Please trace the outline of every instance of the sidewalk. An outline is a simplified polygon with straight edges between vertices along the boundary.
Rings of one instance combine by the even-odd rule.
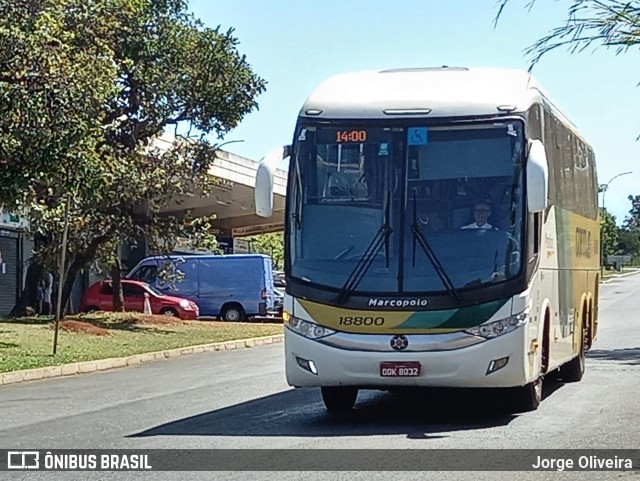
[[[0,373],[0,386],[30,381],[75,375],[108,370],[173,358],[185,355],[208,352],[235,350],[283,342],[284,335],[277,335],[213,343],[140,354],[124,357],[81,362],[23,370]]]

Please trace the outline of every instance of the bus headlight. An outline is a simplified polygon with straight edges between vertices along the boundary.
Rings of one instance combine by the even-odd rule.
[[[293,331],[309,339],[318,339],[326,337],[335,333],[337,331],[318,325],[318,324],[300,319],[291,315],[285,316],[286,320],[286,326]]]
[[[527,322],[528,318],[528,309],[519,314],[471,328],[464,331],[470,334],[488,339],[494,338],[508,333],[513,331]]]

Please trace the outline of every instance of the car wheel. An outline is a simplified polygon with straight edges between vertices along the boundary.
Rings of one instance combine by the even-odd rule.
[[[89,306],[85,308],[84,312],[87,313],[93,313],[99,311],[99,308],[96,306]]]
[[[241,306],[237,305],[228,305],[223,307],[221,314],[222,320],[229,322],[240,322],[245,320],[245,315],[244,311]]]
[[[162,315],[173,317],[178,317],[178,314],[176,310],[172,308],[163,308],[160,312],[161,316]]]

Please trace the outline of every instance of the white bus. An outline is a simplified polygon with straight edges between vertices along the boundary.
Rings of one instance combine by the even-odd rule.
[[[273,151],[261,161],[256,181],[256,213],[264,217],[272,216],[274,167],[289,156],[285,233],[286,259],[285,336],[286,378],[292,387],[319,387],[328,412],[344,412],[353,408],[359,389],[391,389],[403,387],[463,387],[504,388],[516,411],[535,410],[541,401],[543,376],[557,372],[565,382],[579,381],[583,376],[585,353],[596,339],[599,262],[599,231],[596,170],[592,149],[526,71],[443,67],[387,70],[339,75],[326,80],[311,94],[300,111],[292,145]]]

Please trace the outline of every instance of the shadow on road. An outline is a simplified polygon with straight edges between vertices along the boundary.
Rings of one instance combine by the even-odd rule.
[[[360,391],[355,410],[346,417],[336,418],[326,413],[317,389],[306,390],[291,390],[171,422],[134,434],[129,437],[167,436],[310,437],[404,435],[410,439],[434,439],[446,437],[449,432],[485,429],[507,425],[518,416],[510,413],[509,402],[512,398],[504,390],[432,389],[403,391],[394,393],[383,393],[375,391]],[[554,382],[545,382],[545,397],[551,395],[561,384]]]
[[[615,361],[629,365],[640,365],[640,348],[625,348],[621,349],[599,350],[591,350],[587,353],[587,357],[591,359]]]

